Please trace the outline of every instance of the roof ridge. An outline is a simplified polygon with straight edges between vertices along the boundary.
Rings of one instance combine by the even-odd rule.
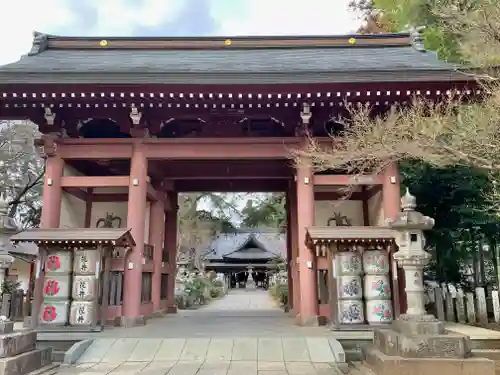
[[[33,44],[29,55],[34,55],[49,49],[74,50],[87,50],[91,49],[102,50],[110,49],[115,50],[121,49],[144,50],[206,50],[239,49],[318,48],[372,48],[395,47],[406,47],[412,45],[411,33],[363,34],[328,35],[274,36],[211,36],[189,37],[150,37],[146,36],[136,37],[116,37],[94,36],[90,37],[76,36],[58,36],[34,31],[33,36]]]

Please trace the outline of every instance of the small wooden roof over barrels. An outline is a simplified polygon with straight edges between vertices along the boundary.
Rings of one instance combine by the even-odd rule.
[[[394,241],[395,231],[384,227],[354,226],[343,226],[319,227],[316,226],[307,228],[307,237],[306,242],[308,246],[313,247],[317,245],[335,243],[351,243],[378,242],[385,243]]]
[[[383,227],[357,226],[342,226],[320,227],[315,226],[306,228],[307,232],[306,239],[306,245],[318,256],[326,256],[329,250],[333,252],[339,251],[338,245],[360,245],[377,243],[381,245],[393,244],[396,231]]]
[[[33,242],[40,246],[77,247],[83,247],[103,245],[111,246],[130,247],[135,246],[135,241],[130,233],[130,229],[124,228],[74,228],[70,229],[62,228],[57,229],[32,229],[21,232],[9,238],[14,244],[26,242]]]

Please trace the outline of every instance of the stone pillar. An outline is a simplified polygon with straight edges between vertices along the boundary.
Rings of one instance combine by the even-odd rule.
[[[384,217],[386,221],[394,219],[400,211],[400,198],[401,194],[400,177],[398,166],[396,163],[392,163],[384,170],[383,175],[384,179],[383,180],[382,193]],[[406,301],[406,294],[404,293],[405,279],[404,272],[399,268],[392,269],[392,273],[396,275],[398,279],[393,281],[393,291],[399,293],[394,296],[394,302],[398,304],[398,306],[394,306],[395,310],[395,313],[406,311],[407,302]],[[392,279],[395,275],[390,275]]]
[[[5,273],[6,271],[14,261],[14,258],[8,252],[12,250],[12,246],[10,243],[9,238],[13,235],[17,233],[19,229],[15,223],[14,219],[8,216],[9,211],[9,207],[8,202],[4,199],[3,195],[0,195],[0,289],[5,280]]]
[[[175,300],[175,287],[177,267],[176,261],[177,255],[177,244],[178,220],[177,216],[178,210],[178,195],[176,192],[172,192],[167,195],[170,201],[171,210],[167,212],[165,226],[165,247],[168,253],[168,269],[167,292],[167,313],[177,313],[177,308]]]
[[[60,224],[61,204],[61,197],[62,193],[61,186],[61,179],[63,175],[64,161],[56,154],[46,157],[46,169],[44,178],[43,195],[43,203],[40,226],[42,228],[59,228]]]
[[[131,228],[131,233],[137,245],[127,254],[125,266],[124,295],[124,299],[122,309],[122,325],[127,326],[141,325],[145,324],[145,318],[140,314],[141,300],[142,272],[142,261],[144,249],[145,229],[147,200],[147,160],[140,146],[136,145],[131,159],[130,180],[128,199],[127,227]]]
[[[312,168],[307,165],[302,165],[297,168],[296,184],[297,188],[297,211],[298,233],[299,279],[300,277],[300,308],[298,318],[299,325],[318,325],[319,310],[317,290],[317,274],[314,253],[305,244],[307,228],[314,225],[314,188]]]
[[[155,201],[151,203],[149,227],[149,243],[154,247],[153,262],[152,289],[152,293],[153,311],[155,312],[161,310],[160,303],[161,282],[162,270],[162,261],[165,220],[164,205],[162,201]]]
[[[495,362],[488,359],[471,358],[471,347],[470,338],[464,335],[446,332],[444,324],[431,315],[426,313],[424,303],[423,268],[428,263],[430,256],[425,250],[425,240],[422,231],[433,228],[434,220],[416,211],[416,199],[407,191],[401,202],[402,211],[397,214],[392,220],[388,220],[388,227],[395,231],[395,238],[399,248],[394,257],[398,263],[403,269],[406,276],[406,291],[408,303],[407,313],[399,316],[394,322],[390,329],[374,329],[374,347],[365,349],[365,361],[372,371],[379,375],[409,373],[415,374],[434,373],[462,375],[476,373],[491,375],[495,374]]]

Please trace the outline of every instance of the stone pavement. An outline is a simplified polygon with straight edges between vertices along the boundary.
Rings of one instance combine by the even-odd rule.
[[[143,373],[148,375],[173,374],[185,375],[208,374],[220,375],[241,373],[246,375],[259,374],[339,374],[336,355],[333,349],[339,343],[335,340],[321,337],[301,338],[269,338],[242,337],[238,338],[142,339],[121,338],[117,339],[97,339],[78,360],[76,366],[61,369],[60,375],[81,373],[87,375],[121,374],[125,372],[132,374]]]
[[[99,335],[77,361],[75,365],[61,368],[58,375],[131,375],[135,374],[154,375],[218,375],[237,374],[241,375],[340,374],[340,367],[344,368],[345,360],[342,349],[338,341],[328,335],[329,331],[323,327],[297,327],[292,319],[274,304],[267,291],[236,289],[221,299],[195,311],[181,311],[177,314],[149,320],[145,327],[109,329]]]

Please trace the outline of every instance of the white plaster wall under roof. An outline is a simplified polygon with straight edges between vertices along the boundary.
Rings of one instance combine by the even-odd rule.
[[[86,203],[70,194],[63,191],[62,195],[60,228],[83,228],[85,219]],[[121,227],[127,227],[127,202],[94,202],[92,206],[90,227],[95,228],[97,222],[100,218],[104,218],[107,212],[122,219]],[[98,188],[94,189],[94,193],[128,193],[127,187],[120,187],[118,188]],[[144,243],[149,243],[150,202],[148,202],[146,208],[146,213]],[[64,171],[64,176],[75,176],[82,175],[73,168],[69,166],[65,166]]]

